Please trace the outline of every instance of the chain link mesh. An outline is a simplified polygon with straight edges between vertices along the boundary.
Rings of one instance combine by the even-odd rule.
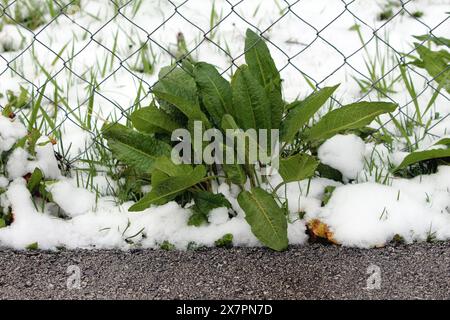
[[[42,125],[43,134],[53,136],[74,127],[80,132],[91,136],[79,150],[72,150],[69,164],[87,156],[94,146],[104,146],[95,120],[125,121],[132,110],[149,101],[158,70],[166,61],[181,65],[179,52],[186,43],[184,56],[201,54],[206,45],[222,57],[222,73],[227,74],[238,66],[245,52],[241,49],[232,51],[229,47],[243,41],[242,34],[246,31],[220,27],[231,21],[256,30],[265,40],[276,57],[275,61],[281,73],[297,74],[303,84],[308,83],[317,90],[337,79],[335,75],[344,70],[349,82],[358,79],[367,85],[354,100],[358,101],[375,97],[400,104],[396,116],[416,124],[416,117],[405,110],[424,95],[436,94],[448,103],[449,97],[426,71],[404,63],[417,52],[413,44],[407,52],[402,51],[388,39],[387,27],[400,19],[409,19],[431,38],[449,30],[449,14],[434,19],[432,25],[426,23],[414,10],[414,1],[396,1],[383,21],[368,21],[362,13],[360,1],[341,0],[332,2],[336,9],[330,19],[313,16],[313,21],[303,16],[304,1],[271,1],[272,7],[279,11],[270,22],[261,24],[257,10],[263,1],[240,0],[210,1],[191,0],[179,1],[113,0],[107,1],[67,0],[41,1],[19,0],[12,1],[2,0],[0,4],[1,33],[0,44],[0,93],[4,94],[10,83],[24,87],[30,92],[30,105],[41,97],[44,105],[54,107],[57,114],[50,125]],[[398,78],[401,65],[416,78],[422,79],[425,84],[416,92],[417,96],[402,100],[392,91],[381,89],[383,82]],[[356,28],[363,29],[367,37],[361,37],[359,45],[350,51],[342,51],[342,39],[333,39],[328,30],[336,25],[348,28],[341,20],[352,18]],[[310,51],[317,52],[317,45],[339,56],[339,65],[330,65],[326,72],[315,74],[301,62],[304,55]],[[378,61],[382,66],[381,72],[373,77],[353,61],[369,56],[381,47],[388,52],[392,61]],[[205,9],[199,13],[209,24],[198,25],[188,9],[192,5]],[[107,111],[93,110],[92,118],[82,121],[92,103],[96,106],[99,101]],[[296,37],[279,43],[280,36],[273,36],[274,29]],[[146,20],[136,18],[140,10],[159,12]],[[447,114],[424,129],[433,136],[432,129],[448,118]],[[241,7],[251,1],[256,9],[253,13],[243,12]],[[58,148],[69,149],[78,136],[64,144],[64,138]],[[178,42],[170,44],[161,41],[161,35]],[[111,84],[120,92],[111,92],[102,88]],[[73,87],[86,89],[84,94],[72,93]],[[380,123],[379,130],[391,122],[391,118]],[[335,98],[333,104],[342,105],[342,100]],[[417,42],[423,45],[427,43],[425,39]],[[21,112],[25,119],[30,113]],[[316,24],[316,19],[327,22]],[[139,85],[130,89],[130,83]],[[309,34],[304,40],[301,33]],[[120,97],[121,91],[128,99]],[[85,69],[79,65],[89,65]]]

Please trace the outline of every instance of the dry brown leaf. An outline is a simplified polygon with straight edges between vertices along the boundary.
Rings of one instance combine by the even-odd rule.
[[[309,231],[309,232],[313,239],[314,240],[318,238],[327,240],[329,242],[334,244],[338,244],[339,243],[335,241],[333,237],[333,233],[328,226],[328,225],[322,222],[318,219],[313,219],[307,223],[307,227]]]

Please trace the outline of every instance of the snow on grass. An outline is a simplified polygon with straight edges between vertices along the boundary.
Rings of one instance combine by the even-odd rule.
[[[316,178],[311,181],[308,194],[306,191],[308,182],[290,183],[285,190],[280,190],[279,194],[288,196],[291,215],[288,230],[290,244],[303,244],[307,240],[304,221],[299,219],[298,212],[305,212],[307,219],[318,218],[329,226],[336,241],[348,246],[369,247],[384,245],[396,236],[400,236],[405,242],[420,241],[430,239],[445,240],[450,238],[450,167],[441,167],[438,173],[424,177],[410,180],[400,179],[391,186],[371,183],[340,185],[328,179]],[[38,242],[40,249],[54,249],[59,247],[74,248],[123,248],[139,247],[158,248],[166,241],[181,249],[199,246],[213,246],[216,240],[229,233],[233,234],[233,244],[240,246],[260,246],[244,218],[244,213],[240,210],[236,217],[230,218],[226,208],[215,209],[210,216],[210,225],[198,227],[188,226],[187,222],[191,214],[190,210],[182,208],[174,202],[137,213],[130,213],[126,210],[132,203],[117,205],[111,196],[98,199],[95,210],[79,214],[68,220],[63,220],[54,216],[48,211],[43,213],[36,211],[23,179],[19,178],[12,182],[6,194],[14,213],[14,224],[0,230],[0,243],[4,246],[23,248],[31,243]],[[61,182],[53,188],[57,188],[56,201],[67,213],[92,205],[92,198],[88,195],[65,182]],[[323,208],[320,203],[326,185],[338,185],[329,203]],[[299,198],[299,192],[305,194]]]
[[[78,248],[118,248],[125,249],[133,247],[158,248],[167,241],[180,249],[202,246],[214,246],[215,241],[229,233],[233,234],[233,244],[239,246],[261,246],[252,233],[242,214],[229,220],[225,214],[227,209],[216,209],[211,218],[213,223],[207,226],[193,227],[186,224],[192,212],[182,208],[174,202],[158,207],[153,207],[141,212],[127,212],[130,202],[120,206],[116,206],[112,198],[100,198],[96,210],[81,214],[69,220],[63,220],[49,214],[37,212],[33,205],[31,198],[23,179],[16,179],[10,186],[7,192],[7,197],[13,209],[15,222],[10,226],[0,229],[0,241],[1,245],[21,249],[36,241],[41,249],[54,249],[62,247],[71,249]],[[289,225],[288,234],[291,244],[303,244],[306,240],[304,222],[298,221]],[[69,192],[67,187],[65,197],[79,204],[85,198]],[[61,197],[64,190],[60,190]]]

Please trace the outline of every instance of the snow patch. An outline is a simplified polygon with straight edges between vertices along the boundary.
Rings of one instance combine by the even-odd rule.
[[[318,156],[322,163],[326,164],[340,171],[345,179],[356,179],[359,173],[364,167],[365,144],[363,140],[354,134],[350,134],[348,135],[337,135],[327,140],[319,147]]]
[[[220,208],[218,208],[211,210],[208,216],[208,220],[211,224],[216,225],[218,225],[223,224],[227,222],[229,218],[228,213],[228,209],[224,207]]]
[[[7,187],[9,183],[9,180],[6,178],[2,176],[0,176],[0,188],[4,188],[3,189]]]
[[[8,158],[6,166],[8,177],[12,180],[23,176],[34,171],[35,167],[41,169],[45,177],[49,179],[56,179],[61,176],[57,161],[55,157],[53,149],[50,144],[36,147],[36,156],[34,160],[29,160],[33,158],[27,151],[22,148],[15,148]]]
[[[71,249],[80,248],[89,248],[108,249],[113,248],[128,249],[133,247],[154,248],[159,248],[166,240],[179,249],[187,249],[190,245],[203,246],[215,246],[215,241],[229,233],[233,234],[233,244],[237,246],[262,246],[252,233],[250,227],[244,217],[242,210],[237,216],[230,219],[225,208],[221,208],[211,211],[211,225],[196,227],[187,225],[192,210],[182,208],[174,201],[161,206],[155,206],[141,212],[128,212],[131,202],[121,205],[117,205],[113,197],[99,198],[95,211],[91,211],[75,216],[71,219],[65,220],[52,216],[49,212],[37,212],[33,204],[24,179],[19,178],[12,182],[6,194],[8,203],[12,208],[15,220],[10,226],[0,229],[0,245],[18,249],[22,249],[32,243],[37,242],[40,249],[49,249],[53,250],[60,247]],[[68,181],[56,184],[56,197],[62,206],[79,206],[86,195],[81,196],[74,195],[73,188]],[[296,221],[288,226],[289,242],[297,244],[302,244],[306,241],[305,226],[302,221]]]
[[[54,202],[67,214],[71,217],[74,217],[85,213],[92,209],[95,203],[95,194],[92,193],[85,189],[73,186],[70,182],[66,181],[60,181],[56,183],[49,186],[48,189],[51,193]]]
[[[450,236],[450,167],[441,167],[438,173],[424,177],[425,181],[418,179],[409,180],[401,179],[391,186],[372,183],[363,183],[338,187],[334,192],[328,204],[310,217],[319,219],[329,226],[335,240],[347,246],[370,247],[383,245],[399,234],[406,242],[423,241],[433,237],[439,240],[447,240]]]
[[[3,116],[0,113],[0,153],[10,150],[15,143],[20,139],[26,136],[27,131],[24,125],[15,119],[13,120]]]

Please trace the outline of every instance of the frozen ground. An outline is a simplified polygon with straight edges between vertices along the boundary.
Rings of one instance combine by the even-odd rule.
[[[444,0],[422,0],[406,2],[405,9],[409,12],[423,11],[423,16],[417,19],[407,14],[397,16],[388,23],[376,19],[387,1],[354,1],[346,6],[344,1],[299,1],[283,12],[286,2],[266,1],[215,1],[215,9],[221,23],[209,34],[211,6],[200,0],[189,0],[174,11],[174,5],[166,1],[145,2],[135,14],[132,4],[115,11],[112,1],[83,1],[81,10],[75,9],[52,20],[48,17],[49,24],[32,32],[6,23],[0,33],[0,92],[19,91],[20,85],[35,90],[44,84],[49,73],[55,80],[46,87],[42,108],[56,119],[54,126],[44,126],[43,130],[51,137],[59,130],[62,136],[53,148],[66,155],[74,167],[84,168],[85,164],[74,160],[98,156],[93,146],[99,129],[106,119],[124,121],[123,113],[138,102],[144,107],[152,98],[138,91],[142,84],[144,91],[156,81],[158,68],[171,62],[171,54],[175,54],[177,34],[182,32],[195,59],[208,61],[220,67],[226,74],[243,60],[244,33],[247,27],[257,26],[264,33],[284,83],[284,98],[289,101],[312,92],[304,77],[319,87],[341,83],[334,98],[342,104],[365,98],[392,101],[404,106],[397,119],[413,116],[415,108],[402,83],[396,83],[388,98],[374,90],[363,94],[354,78],[365,79],[369,76],[364,63],[365,59],[379,55],[385,59],[385,67],[377,72],[391,80],[399,76],[394,57],[412,50],[413,36],[433,31],[433,35],[448,37],[450,26],[448,18],[449,2]],[[228,233],[234,234],[233,244],[240,246],[259,246],[258,240],[252,234],[236,201],[236,189],[225,184],[217,187],[231,202],[239,216],[230,219],[226,210],[219,209],[210,215],[210,225],[202,227],[187,227],[190,212],[173,202],[138,213],[126,212],[132,202],[120,204],[114,196],[118,184],[105,174],[93,177],[81,170],[71,177],[62,177],[50,144],[37,147],[37,158],[32,160],[23,149],[16,149],[8,159],[6,177],[0,176],[0,189],[7,189],[0,197],[3,205],[12,207],[15,223],[0,230],[0,245],[20,249],[35,243],[42,249],[69,248],[156,248],[167,242],[183,249],[192,246],[213,246],[215,241]],[[405,156],[405,142],[390,119],[382,116],[379,122],[396,138],[392,149],[350,135],[334,137],[320,147],[319,156],[321,161],[343,172],[345,185],[321,178],[289,184],[278,190],[279,196],[288,198],[290,215],[289,240],[292,245],[306,243],[305,220],[319,218],[329,226],[337,242],[351,246],[366,247],[381,246],[397,235],[407,242],[450,239],[450,167],[441,166],[437,173],[408,180],[387,176],[389,164],[398,165]],[[426,135],[421,127],[412,130],[419,150],[450,134],[450,105],[447,94],[443,91],[423,119],[430,124]],[[47,205],[42,212],[39,204],[33,203],[22,176],[31,171],[38,166],[47,177],[59,181],[48,186],[54,201],[65,213],[66,219],[57,218],[54,207]],[[24,125],[0,116],[0,151],[6,151],[27,132]],[[415,84],[420,108],[425,108],[434,91],[424,70],[418,69],[410,74]],[[154,54],[154,74],[140,73],[140,49],[143,44],[150,46]],[[86,118],[92,79],[96,79],[95,100],[92,120]],[[325,186],[338,186],[327,206],[321,207]],[[60,100],[64,100],[57,109],[53,103],[56,91]],[[353,27],[359,25],[365,48]],[[275,187],[281,178],[276,174],[270,184]],[[6,102],[5,95],[0,101],[2,107]],[[380,123],[373,123],[371,127],[378,128]]]

